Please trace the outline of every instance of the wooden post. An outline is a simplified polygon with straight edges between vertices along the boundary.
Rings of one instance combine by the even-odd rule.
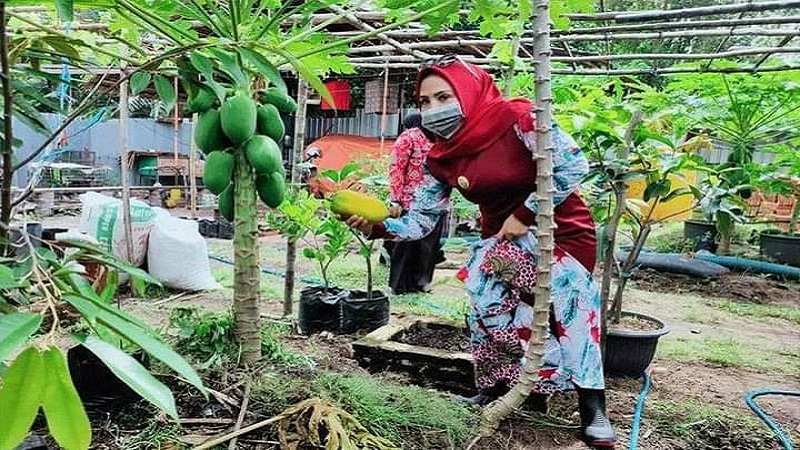
[[[128,107],[129,85],[127,79],[120,84],[119,115],[119,141],[122,193],[122,202],[124,231],[127,255],[128,260],[132,262],[133,256],[132,233],[132,228],[130,210],[130,190],[129,167],[128,136],[128,125],[129,111]],[[123,75],[124,73],[124,64],[123,66]]]
[[[308,86],[304,80],[298,79],[298,108],[295,117],[294,141],[291,159],[291,188],[294,193],[298,188],[298,184],[301,178],[299,163],[302,158],[302,151],[304,147],[307,108]],[[283,313],[284,317],[290,316],[293,311],[293,293],[295,286],[296,242],[287,238],[286,265],[286,272],[284,288],[284,298]]]
[[[383,155],[384,151],[385,135],[387,118],[386,111],[387,113],[388,93],[389,74],[388,59],[387,61],[387,66],[384,70],[384,82],[383,89],[382,108],[381,125],[380,148],[380,154]]]
[[[196,154],[194,133],[198,115],[197,113],[192,113],[192,121],[190,131],[189,163],[190,209],[190,217],[195,218],[197,211],[197,193],[196,176],[197,178],[196,169]]]

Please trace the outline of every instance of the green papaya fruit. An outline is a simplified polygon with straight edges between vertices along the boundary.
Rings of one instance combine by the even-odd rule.
[[[187,101],[185,109],[187,113],[202,113],[212,108],[217,98],[216,94],[209,88],[205,86],[201,86],[193,96]]]
[[[219,195],[231,183],[233,174],[234,164],[234,156],[230,153],[222,151],[214,151],[207,156],[203,172],[203,183],[212,193]]]
[[[257,127],[258,133],[269,137],[276,142],[280,142],[282,140],[285,133],[285,126],[278,110],[274,105],[267,103],[269,104],[259,105],[257,112]]]
[[[272,208],[276,208],[283,202],[285,193],[285,179],[278,170],[268,175],[261,175],[256,178],[256,186],[259,197],[266,205]]]
[[[296,112],[297,108],[297,104],[295,100],[280,91],[276,88],[269,88],[263,95],[264,102],[275,106],[280,112],[292,114]]]
[[[214,109],[209,109],[199,115],[195,128],[194,137],[197,147],[207,155],[213,151],[222,150],[230,145],[222,130],[219,111]]]
[[[267,136],[255,135],[244,144],[244,151],[248,162],[258,175],[267,175],[278,170],[282,165],[282,154],[277,144]]]
[[[219,194],[218,199],[218,204],[219,210],[221,215],[230,222],[233,222],[234,218],[234,184],[232,183]]]
[[[227,98],[220,109],[221,121],[221,127],[225,135],[233,144],[238,145],[246,141],[252,137],[256,130],[256,125],[257,111],[256,104],[245,92],[241,91]]]

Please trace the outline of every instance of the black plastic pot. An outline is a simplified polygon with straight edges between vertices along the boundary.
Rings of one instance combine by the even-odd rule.
[[[717,244],[719,240],[719,233],[716,228],[716,224],[712,222],[693,220],[688,220],[684,222],[684,237],[687,239],[696,241],[697,243],[695,250],[706,250],[715,253],[717,249]]]
[[[200,219],[198,222],[198,230],[202,237],[215,238],[218,236],[218,228],[219,226],[217,221],[212,219]]]
[[[217,221],[218,228],[217,229],[217,237],[221,239],[232,239],[234,235],[234,227],[232,223],[223,218],[219,218]]]
[[[314,287],[303,288],[300,293],[300,300],[298,310],[298,322],[301,332],[305,334],[310,334],[325,331],[338,332],[341,320],[341,304],[349,295],[349,291],[333,287],[329,287],[327,291],[322,287]]]
[[[623,312],[623,316],[634,317],[657,324],[659,328],[653,331],[609,329],[606,336],[604,363],[604,371],[607,376],[616,377],[639,377],[653,360],[659,338],[670,331],[659,319],[636,313]]]
[[[360,331],[365,331],[370,332],[389,323],[390,309],[389,298],[380,291],[373,291],[371,299],[367,300],[367,293],[364,291],[353,290],[347,299],[341,303],[341,319],[339,332],[345,334],[354,333]]]
[[[781,263],[788,264],[793,266],[800,267],[800,236],[795,235],[762,233],[760,235],[760,251],[762,255],[767,256]]]

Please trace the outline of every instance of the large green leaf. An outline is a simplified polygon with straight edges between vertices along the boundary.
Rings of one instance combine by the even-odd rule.
[[[332,105],[335,103],[330,93],[327,88],[318,76],[311,71],[302,61],[293,56],[290,52],[279,49],[278,52],[289,61],[293,67],[307,83],[323,97],[325,101]]]
[[[88,297],[75,295],[64,295],[63,299],[69,303],[90,320],[93,321],[102,314],[107,314],[115,316],[147,332],[150,330],[147,324],[132,315],[124,312],[114,306],[105,303],[96,295]]]
[[[205,75],[210,78],[210,77],[214,70],[213,63],[209,58],[199,52],[196,51],[189,54],[189,58],[192,66],[199,72]]]
[[[133,97],[137,95],[147,88],[151,81],[151,74],[147,72],[140,71],[135,73],[131,76],[129,81],[130,85],[130,93]]]
[[[252,64],[263,76],[267,78],[272,85],[285,95],[287,92],[287,88],[277,68],[265,57],[261,54],[246,47],[238,48],[238,50],[243,59]]]
[[[0,315],[0,362],[1,362],[27,341],[30,336],[38,330],[41,324],[43,315],[38,314],[18,313]]]
[[[28,347],[15,360],[4,375],[0,389],[0,443],[0,450],[13,450],[25,439],[37,415],[44,387],[45,373],[43,369],[41,355],[35,347]]]
[[[4,265],[0,265],[0,289],[13,289],[19,287],[19,282],[14,271],[9,267]]]
[[[56,10],[60,19],[65,22],[73,22],[73,0],[55,0]]]
[[[70,376],[65,356],[58,347],[48,347],[41,356],[44,370],[47,375],[47,380],[42,399],[42,407],[47,421],[49,432],[59,445],[66,450],[87,450],[91,444],[92,432],[90,423],[80,398]]]
[[[233,54],[228,51],[216,48],[213,48],[208,50],[216,60],[219,66],[221,72],[225,73],[233,80],[235,84],[241,87],[248,87],[250,79],[245,75]]]
[[[141,347],[144,351],[165,364],[179,374],[191,384],[198,388],[201,392],[207,393],[201,379],[188,362],[166,344],[144,330],[114,315],[102,313],[98,317],[98,322],[102,323],[137,346]]]
[[[93,353],[121,380],[143,398],[177,419],[178,416],[173,395],[167,387],[150,374],[148,370],[132,357],[115,346],[93,336],[83,336],[73,335],[74,339]]]
[[[177,97],[172,81],[163,75],[157,74],[155,77],[155,87],[160,99],[164,104],[167,111],[170,111],[175,104]]]

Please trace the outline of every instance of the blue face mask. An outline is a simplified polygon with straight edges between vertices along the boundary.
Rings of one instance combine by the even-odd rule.
[[[422,126],[428,130],[445,139],[449,139],[460,129],[463,124],[464,120],[462,111],[458,102],[453,102],[429,109],[421,112],[422,118]]]

